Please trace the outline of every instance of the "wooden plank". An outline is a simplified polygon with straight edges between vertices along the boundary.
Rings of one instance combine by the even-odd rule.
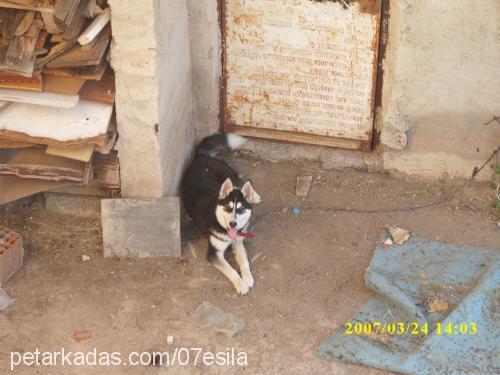
[[[311,134],[291,132],[280,131],[265,129],[252,128],[248,127],[232,126],[231,131],[244,136],[258,138],[269,139],[287,142],[310,144],[322,146],[335,147],[357,150],[364,150],[364,145],[362,141],[356,140],[338,138],[322,136]]]
[[[73,17],[67,24],[66,28],[63,34],[63,39],[76,39],[80,35],[83,30],[85,25],[87,24],[84,14],[90,0],[80,0],[79,4]]]
[[[44,75],[49,75],[59,77],[66,77],[79,78],[87,80],[99,80],[103,78],[105,72],[108,65],[106,60],[103,59],[100,64],[93,66],[87,66],[79,68],[57,68],[53,69],[47,68],[43,70]]]
[[[119,160],[118,159],[117,153],[118,152],[114,151],[106,155],[103,155],[98,153],[94,153],[92,160],[93,175],[94,180],[102,186],[109,188],[116,189],[120,188]]]
[[[36,59],[34,70],[38,72],[42,70],[47,64],[56,59],[67,51],[72,48],[76,41],[74,40],[66,40],[62,42],[51,48],[49,52],[46,56]]]
[[[41,75],[34,75],[31,77],[27,77],[19,75],[14,74],[2,73],[0,71],[0,88],[9,89],[13,89],[34,91],[38,92],[42,91],[42,79]]]
[[[41,12],[54,13],[54,4],[55,0],[50,1],[44,0],[46,1],[37,1],[32,5],[26,5],[3,0],[0,0],[0,7],[5,8],[36,11]]]
[[[131,199],[107,199],[101,200],[101,209],[103,233],[103,248],[105,257],[132,257],[137,258],[167,256],[181,256],[180,239],[180,221],[179,198],[139,199],[129,198]]]
[[[72,160],[46,154],[44,148],[29,148],[16,153],[5,163],[0,164],[0,175],[15,175],[24,178],[39,179],[55,181],[70,181],[82,183],[86,179],[87,165],[83,162]]]
[[[103,103],[80,100],[74,108],[65,109],[21,103],[13,103],[2,112],[0,118],[0,137],[12,141],[65,146],[71,147],[90,143],[103,145],[106,141],[109,124],[113,109],[113,105]]]
[[[47,75],[43,75],[43,91],[68,95],[77,95],[82,87],[86,81],[84,79],[69,77],[60,77]]]
[[[10,101],[12,102],[33,104],[61,108],[74,108],[79,99],[79,95],[67,95],[45,92],[36,92],[19,90],[9,89],[0,89],[0,100]]]
[[[70,50],[47,64],[47,68],[60,68],[81,66],[96,65],[101,62],[109,44],[111,32],[109,24],[99,35],[93,49],[89,51],[82,50],[82,46],[78,45],[73,46]]]
[[[4,70],[10,72],[15,72],[27,76],[31,76],[33,72],[35,58],[33,54],[40,32],[43,26],[43,22],[40,16],[36,15],[34,20],[26,33],[20,36],[15,36],[13,40],[10,41],[5,58],[4,63],[0,65],[0,70]]]
[[[77,10],[80,0],[58,0],[55,7],[54,12],[54,16],[65,23],[67,26],[71,22]]]
[[[75,185],[75,182],[60,182],[43,180],[25,179],[14,176],[0,176],[0,190],[3,194],[0,194],[0,204],[4,204],[25,197],[44,191],[59,188]]]
[[[100,101],[106,103],[113,104],[115,97],[115,88],[114,73],[109,68],[102,79],[98,81],[87,81],[83,86],[80,92],[80,98],[87,100]]]
[[[95,145],[90,144],[74,148],[70,148],[50,145],[46,149],[46,153],[50,155],[58,156],[74,160],[85,162],[89,162],[92,157],[94,151]]]
[[[42,11],[41,16],[44,22],[46,30],[50,33],[52,34],[56,34],[61,33],[64,31],[65,27],[64,23],[63,23],[59,20],[55,18],[53,13],[43,12]]]
[[[20,36],[26,33],[31,26],[34,20],[35,16],[35,12],[33,11],[29,11],[27,12],[26,12],[22,21],[18,25],[14,34],[17,36]]]

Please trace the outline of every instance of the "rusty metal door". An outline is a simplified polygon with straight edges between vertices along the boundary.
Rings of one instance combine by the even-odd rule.
[[[223,47],[222,118],[224,129],[248,136],[353,149],[370,150],[374,123],[374,108],[382,0],[221,0]]]

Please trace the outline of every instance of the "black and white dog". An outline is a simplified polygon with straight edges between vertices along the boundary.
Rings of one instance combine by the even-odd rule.
[[[201,231],[209,235],[209,241],[207,259],[231,281],[239,294],[246,295],[254,284],[244,243],[244,239],[253,236],[247,232],[252,210],[252,204],[260,203],[261,197],[254,189],[250,181],[243,182],[236,171],[231,168],[225,161],[219,158],[223,154],[235,149],[245,143],[246,139],[236,134],[216,134],[204,139],[197,147],[195,157],[183,176],[182,185],[182,196],[184,207]],[[236,260],[239,266],[241,275],[225,260],[224,253],[230,245],[234,249]]]

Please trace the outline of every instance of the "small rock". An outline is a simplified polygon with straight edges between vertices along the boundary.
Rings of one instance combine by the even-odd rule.
[[[208,302],[204,300],[192,314],[192,318],[201,323],[204,327],[212,329],[229,337],[235,336],[242,332],[245,326],[245,322],[241,319],[232,314],[227,313]]]
[[[305,175],[297,177],[296,188],[296,195],[300,197],[305,198],[308,194],[312,183],[313,177],[310,175]]]
[[[90,261],[91,258],[89,257],[91,256],[85,255],[82,256],[82,261],[85,262]]]
[[[167,337],[167,343],[168,345],[172,345],[174,342],[174,337],[170,335]]]
[[[80,330],[82,331],[76,331],[73,335],[73,339],[77,342],[81,342],[87,340],[91,338],[91,334],[90,332],[85,330]]]
[[[447,302],[441,298],[437,298],[431,301],[428,301],[428,312],[443,312],[447,311],[449,306]]]
[[[8,307],[14,303],[14,300],[10,298],[8,294],[2,289],[0,287],[0,311],[6,310]]]

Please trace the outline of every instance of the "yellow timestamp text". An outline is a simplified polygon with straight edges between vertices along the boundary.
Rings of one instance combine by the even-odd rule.
[[[344,323],[344,334],[349,335],[365,335],[378,334],[401,335],[426,335],[434,332],[438,335],[473,335],[478,332],[478,328],[476,322],[464,323],[466,322],[451,323],[453,322],[443,323],[439,322],[434,324],[426,323],[420,324],[416,322],[362,322],[358,321],[352,322],[349,321]]]

